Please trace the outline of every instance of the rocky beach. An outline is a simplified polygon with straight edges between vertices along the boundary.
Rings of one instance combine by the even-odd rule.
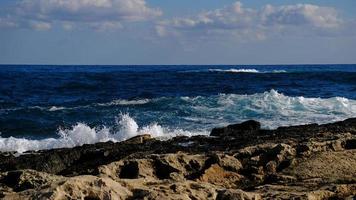
[[[153,138],[148,134],[137,136],[122,142],[116,143],[110,142],[85,145],[79,147],[26,152],[21,154],[6,152],[0,154],[0,198],[5,199],[161,199],[215,199],[219,200],[232,199],[354,199],[356,195],[356,117],[343,121],[321,125],[313,124],[285,127],[280,127],[274,130],[261,129],[261,123],[252,120],[219,128],[215,128],[211,131],[210,136],[179,136],[164,141]]]

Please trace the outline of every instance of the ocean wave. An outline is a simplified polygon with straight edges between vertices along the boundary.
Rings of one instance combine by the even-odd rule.
[[[121,99],[116,99],[109,102],[103,103],[98,103],[83,105],[70,107],[58,106],[38,106],[22,107],[8,108],[4,109],[0,109],[0,111],[5,112],[10,112],[24,110],[37,110],[53,112],[65,110],[73,110],[85,108],[89,108],[95,106],[103,107],[116,106],[122,106],[137,105],[141,105],[149,103],[152,100],[148,99],[129,100]]]
[[[222,72],[237,73],[260,73],[260,71],[255,69],[235,69],[231,68],[233,69],[209,69],[210,72]]]
[[[207,116],[206,120],[214,120],[223,124],[235,123],[251,119],[255,119],[261,122],[264,127],[269,129],[276,128],[280,126],[296,125],[310,123],[327,123],[352,117],[356,117],[356,100],[348,99],[343,97],[321,98],[291,97],[272,89],[272,90],[266,92],[249,95],[227,94],[221,94],[216,96],[204,97],[185,97],[181,99],[188,102],[191,104],[191,112],[195,114],[195,116]],[[192,115],[189,120],[192,120]]]
[[[67,109],[65,107],[61,107],[53,106],[49,108],[48,111],[52,111],[50,112],[57,111]]]
[[[119,105],[124,108],[120,110],[131,114],[121,114],[114,124],[109,127],[102,126],[90,127],[84,123],[78,123],[71,128],[58,131],[58,138],[51,138],[40,140],[33,140],[21,138],[4,138],[0,137],[0,151],[11,151],[24,152],[30,150],[36,150],[67,147],[72,147],[87,144],[109,141],[122,141],[136,135],[143,134],[150,134],[154,137],[163,138],[167,138],[178,135],[187,135],[208,134],[212,128],[240,122],[247,120],[254,119],[261,122],[263,128],[272,129],[282,126],[296,125],[312,123],[327,123],[346,119],[347,118],[356,117],[356,100],[348,99],[343,97],[321,98],[310,98],[299,96],[294,97],[286,95],[275,90],[271,90],[265,92],[248,95],[232,94],[222,94],[210,96],[180,97],[164,97],[152,99],[130,100],[118,100],[107,103],[100,106]],[[149,103],[151,103],[143,109],[140,107],[133,107],[127,110],[125,106]],[[143,122],[150,125],[143,126],[139,126],[137,121]],[[63,109],[63,107],[51,107],[53,111]],[[94,112],[98,105],[91,105]],[[107,110],[109,114],[112,110],[109,106]],[[165,126],[162,126],[154,122],[159,122]]]
[[[273,70],[270,72],[275,73],[287,73],[287,71],[285,70]],[[267,73],[269,72],[264,72]]]
[[[100,103],[96,105],[103,106],[107,106],[124,105],[141,105],[149,103],[150,101],[149,99],[145,99],[131,100],[118,99],[107,103]]]
[[[243,69],[235,68],[227,69],[211,68],[213,69],[201,70],[195,70],[183,71],[186,73],[195,73],[208,72],[212,72],[229,73],[287,73],[287,71],[285,70],[259,70],[252,68],[241,68]]]
[[[94,144],[94,143],[111,141],[116,142],[123,141],[137,135],[148,134],[155,138],[166,139],[176,136],[181,135],[191,136],[196,135],[204,135],[208,133],[203,131],[197,132],[192,132],[179,129],[173,129],[173,130],[161,126],[156,123],[153,123],[147,126],[139,127],[135,120],[127,114],[121,114],[116,123],[117,127],[109,128],[104,126],[100,127],[91,127],[84,123],[78,123],[70,129],[62,129],[58,131],[58,138],[51,138],[39,140],[12,137],[6,138],[0,137],[0,151],[6,151],[22,153],[28,151],[33,151],[58,148],[69,148],[86,144]]]
[[[212,68],[210,69],[206,69],[188,70],[182,71],[179,73],[203,73],[212,72],[229,73],[288,73],[288,71],[286,70],[260,70],[252,68],[236,68],[224,69],[216,68]]]

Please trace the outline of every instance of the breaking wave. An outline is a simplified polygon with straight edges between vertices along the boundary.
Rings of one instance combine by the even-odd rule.
[[[207,119],[214,120],[215,124],[225,125],[232,123],[241,122],[245,120],[254,119],[260,121],[264,128],[274,129],[280,126],[297,125],[309,123],[327,123],[353,117],[356,117],[356,100],[348,99],[343,97],[321,98],[291,97],[278,92],[275,90],[271,90],[267,92],[250,95],[222,94],[216,96],[204,97],[193,97],[195,98],[184,97],[183,100],[191,102],[192,106],[192,111],[197,117],[197,122],[199,118],[198,116],[206,116]],[[190,116],[190,120],[192,120],[193,116]]]
[[[100,142],[111,141],[118,142],[140,134],[149,134],[154,137],[163,138],[169,138],[178,135],[206,135],[214,127],[222,126],[233,123],[238,123],[246,120],[253,119],[260,121],[263,127],[271,129],[280,126],[297,125],[311,123],[326,123],[347,119],[345,118],[356,117],[356,100],[348,99],[343,97],[321,98],[291,97],[278,92],[274,89],[263,93],[259,93],[250,95],[226,94],[222,94],[210,96],[182,97],[164,97],[153,99],[131,100],[117,100],[98,106],[118,106],[118,108],[133,105],[148,104],[143,107],[134,107],[129,110],[130,114],[121,114],[116,120],[113,126],[108,127],[101,125],[102,126],[91,127],[84,123],[77,123],[72,128],[57,130],[58,137],[39,140],[13,137],[7,138],[0,137],[0,151],[16,151],[21,153],[26,151],[79,146],[85,144],[90,144]],[[62,107],[51,107],[51,111],[65,109]],[[90,105],[86,107],[93,109],[100,109],[95,105]],[[143,121],[148,125],[140,126],[138,121]],[[112,110],[112,107],[105,107],[105,109]],[[72,112],[80,112],[80,110],[76,110]],[[156,123],[158,120],[160,124]]]
[[[94,143],[111,141],[116,142],[122,141],[138,135],[149,134],[153,137],[163,139],[167,139],[175,136],[182,135],[190,136],[197,135],[204,135],[208,132],[191,132],[178,129],[171,130],[161,126],[155,123],[140,128],[135,120],[127,114],[121,114],[116,123],[117,127],[108,128],[104,126],[91,128],[91,127],[84,123],[78,123],[70,129],[58,130],[58,138],[51,138],[39,140],[35,140],[23,138],[17,138],[13,137],[5,138],[0,138],[0,151],[14,151],[20,153],[28,151],[33,151],[57,148],[68,148],[78,146],[85,144],[94,144]]]
[[[207,69],[193,70],[181,71],[184,73],[201,73],[211,72],[228,73],[289,73],[285,70],[259,70],[251,68],[234,68],[228,69],[210,68],[212,69]]]
[[[148,99],[131,100],[130,100],[119,99],[115,100],[114,100],[108,103],[100,103],[96,105],[103,106],[108,106],[123,105],[123,106],[126,105],[140,105],[145,104],[150,102],[150,100]]]
[[[260,71],[255,69],[225,69],[227,70],[221,69],[209,69],[210,72],[223,72],[238,73],[260,73]]]
[[[275,70],[269,71],[265,70],[249,69],[236,69],[233,68],[229,69],[210,69],[207,71],[212,72],[217,72],[234,73],[287,73],[287,71],[285,70]]]

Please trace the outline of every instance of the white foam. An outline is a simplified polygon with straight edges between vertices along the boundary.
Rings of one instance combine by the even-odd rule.
[[[255,69],[248,69],[250,68],[244,69],[236,69],[233,68],[229,69],[209,69],[210,72],[218,72],[235,73],[287,73],[287,71],[285,70],[277,70],[267,71],[263,71]]]
[[[214,72],[222,72],[237,73],[259,73],[261,72],[255,69],[235,69],[231,68],[233,69],[209,69],[209,71]]]
[[[297,125],[309,123],[327,123],[353,117],[356,117],[356,100],[353,100],[341,97],[325,98],[327,99],[319,98],[291,97],[273,90],[267,92],[250,95],[222,94],[210,97],[188,98],[182,99],[192,103],[193,112],[194,112],[196,116],[207,116],[207,120],[215,120],[215,127],[218,124],[225,124],[241,122],[245,120],[254,119],[260,121],[265,128],[276,128],[280,126]]]
[[[285,70],[273,70],[272,73],[287,73],[287,71]],[[266,73],[268,73],[267,71]]]
[[[48,109],[48,110],[52,112],[66,109],[65,107],[59,107],[53,106]]]
[[[100,103],[96,105],[103,106],[107,106],[124,105],[141,105],[149,103],[150,101],[149,99],[145,99],[131,100],[118,99],[107,103]]]
[[[195,133],[178,129],[172,130],[163,127],[155,123],[140,128],[134,119],[127,114],[121,114],[117,121],[119,128],[118,132],[112,132],[110,128],[104,127],[99,128],[97,127],[92,128],[83,123],[78,123],[70,129],[59,130],[58,132],[59,138],[51,138],[39,140],[34,140],[22,138],[17,138],[13,137],[5,138],[0,137],[0,151],[14,151],[21,153],[32,150],[36,151],[38,150],[58,148],[68,148],[78,146],[85,144],[94,144],[94,143],[110,141],[117,142],[122,141],[141,134],[149,134],[153,137],[157,137],[163,139],[167,139],[179,135],[185,135],[189,136],[196,135],[208,134],[208,132],[197,132]]]
[[[227,94],[223,94],[206,97],[201,96],[172,98],[164,97],[151,100],[144,100],[140,103],[154,101],[157,106],[164,105],[165,109],[162,111],[161,121],[168,112],[166,117],[173,120],[177,119],[177,124],[178,128],[171,128],[163,127],[152,120],[151,124],[144,126],[140,126],[132,117],[127,114],[123,114],[118,117],[114,127],[90,127],[83,123],[78,123],[71,128],[58,131],[59,138],[51,138],[40,140],[33,140],[22,138],[4,138],[0,137],[0,151],[16,151],[21,153],[30,150],[36,150],[69,147],[108,141],[122,141],[131,137],[142,134],[148,134],[159,138],[164,139],[179,135],[184,135],[189,136],[201,134],[205,135],[214,127],[224,126],[228,124],[241,122],[246,120],[253,119],[260,121],[264,128],[276,128],[280,126],[297,125],[309,123],[327,123],[335,121],[343,120],[347,118],[356,117],[356,100],[349,99],[341,97],[323,98],[290,97],[274,90],[271,90],[266,92],[249,95]],[[189,112],[189,116],[180,116],[171,112],[171,108]]]

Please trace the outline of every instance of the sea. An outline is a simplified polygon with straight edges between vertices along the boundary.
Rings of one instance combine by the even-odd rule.
[[[22,153],[26,151],[79,146],[85,144],[110,141],[118,142],[140,134],[148,134],[163,140],[180,135],[190,136],[199,135],[209,135],[212,128],[253,119],[259,121],[264,129],[272,129],[282,126],[316,123],[320,124],[342,120],[356,116],[356,65],[338,65],[206,65],[202,66],[192,65],[166,66],[83,66],[25,65],[0,65],[0,151],[11,151]]]

